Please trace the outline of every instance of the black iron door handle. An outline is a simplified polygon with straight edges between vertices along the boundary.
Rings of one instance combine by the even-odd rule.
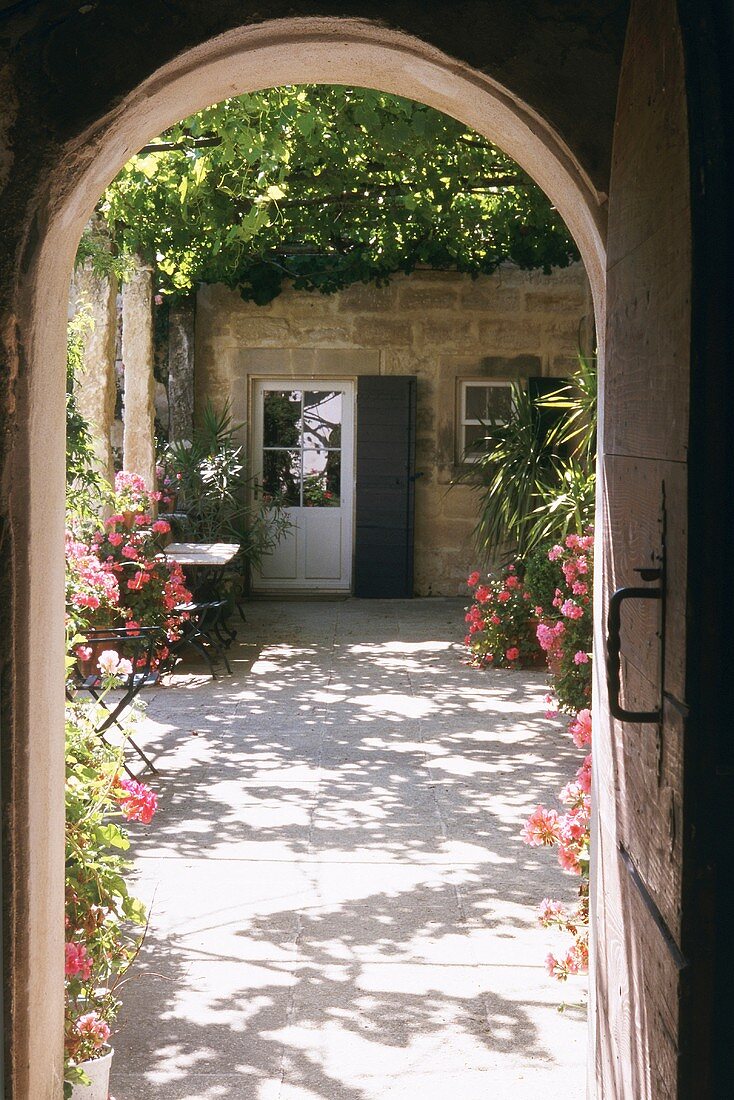
[[[634,599],[662,599],[662,588],[625,587],[617,590],[611,597],[608,611],[606,669],[610,711],[613,717],[621,721],[644,723],[656,723],[661,721],[662,715],[661,709],[654,711],[630,711],[623,708],[620,701],[621,685],[621,609],[623,601]]]

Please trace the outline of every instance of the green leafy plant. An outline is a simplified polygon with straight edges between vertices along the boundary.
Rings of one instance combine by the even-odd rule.
[[[123,777],[123,748],[103,741],[94,730],[100,714],[97,703],[75,701],[66,707],[66,791],[65,1012],[65,1096],[70,1096],[73,1083],[89,1083],[81,1063],[104,1055],[120,1004],[118,993],[143,941],[139,929],[146,926],[146,907],[128,891],[127,878],[131,866],[125,855],[131,844],[127,833],[121,824],[124,820],[150,823],[157,805],[156,795],[145,785]],[[125,662],[112,652],[100,656],[100,669],[103,673],[103,696],[118,684]]]
[[[545,542],[562,541],[569,533],[580,534],[593,520],[595,493],[596,403],[596,376],[594,361],[580,354],[578,368],[567,384],[553,394],[535,400],[520,386],[514,385],[511,413],[506,423],[487,425],[483,449],[477,461],[456,480],[477,483],[479,509],[475,535],[478,550],[489,560],[504,552],[505,560],[526,559],[530,553]],[[547,409],[560,414],[554,427],[546,432],[542,412]]]
[[[298,288],[331,292],[355,282],[386,282],[395,271],[409,272],[421,265],[476,274],[492,272],[504,261],[549,271],[579,258],[566,227],[541,190],[508,156],[465,125],[424,105],[377,91],[355,87],[302,85],[273,88],[220,102],[176,124],[132,158],[104,194],[97,211],[107,224],[111,241],[83,240],[81,256],[104,254],[96,262],[108,265],[125,254],[138,253],[157,263],[160,288],[165,295],[186,294],[201,281],[237,287],[244,298],[263,304],[273,300],[288,279]]]
[[[207,542],[228,541],[240,543],[241,560],[255,566],[272,549],[291,523],[276,499],[253,499],[254,480],[248,476],[241,446],[236,443],[237,426],[233,422],[229,405],[218,411],[208,402],[190,441],[170,444],[159,458],[159,474],[165,486],[164,492],[176,491],[176,508],[186,516],[185,534],[193,540]]]
[[[479,512],[474,534],[478,548],[488,560],[503,550],[508,558],[524,558],[533,545],[533,529],[536,511],[546,498],[556,475],[551,445],[543,433],[535,402],[522,386],[514,384],[511,413],[506,423],[487,425],[482,450],[477,460],[456,480],[477,482]]]

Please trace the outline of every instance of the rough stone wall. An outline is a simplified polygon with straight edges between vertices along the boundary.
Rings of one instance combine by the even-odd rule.
[[[116,297],[118,287],[114,278],[97,276],[88,262],[75,276],[72,289],[75,310],[87,310],[92,324],[84,333],[84,371],[76,381],[75,387],[77,406],[81,414],[89,424],[98,472],[111,484],[114,479],[114,463],[111,442],[111,431],[114,418],[116,393],[115,354],[117,319]]]
[[[122,302],[122,352],[125,372],[123,466],[126,471],[139,474],[150,489],[155,487],[154,396],[155,389],[154,374],[152,270],[141,264],[123,287]]]
[[[494,275],[476,279],[455,273],[424,271],[394,278],[388,287],[353,286],[331,297],[288,289],[266,308],[247,303],[223,286],[209,286],[199,290],[196,325],[196,405],[199,410],[208,398],[219,406],[229,399],[235,419],[247,426],[249,380],[261,377],[352,377],[365,374],[417,375],[418,384],[415,581],[417,595],[463,595],[467,571],[478,561],[471,537],[476,518],[475,492],[470,485],[450,485],[463,468],[457,461],[458,390],[461,379],[524,379],[530,376],[566,376],[575,364],[580,334],[592,316],[588,283],[581,263],[547,276],[506,265]]]

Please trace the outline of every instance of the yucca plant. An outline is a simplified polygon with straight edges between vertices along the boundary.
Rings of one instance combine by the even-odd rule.
[[[504,549],[510,557],[524,557],[530,548],[529,538],[535,510],[542,505],[555,477],[554,456],[547,438],[542,431],[537,409],[533,400],[520,385],[514,384],[511,415],[506,423],[487,425],[481,455],[461,477],[462,482],[478,480],[479,513],[474,533],[477,547],[488,560]]]
[[[524,558],[541,543],[561,540],[570,532],[581,534],[593,519],[595,486],[596,418],[596,372],[594,359],[579,353],[579,366],[568,382],[555,392],[535,400],[519,385],[513,385],[512,411],[507,423],[487,425],[481,456],[456,480],[474,482],[478,480],[479,514],[474,533],[477,548],[486,560]],[[544,428],[543,410],[552,410],[561,414],[550,431]]]

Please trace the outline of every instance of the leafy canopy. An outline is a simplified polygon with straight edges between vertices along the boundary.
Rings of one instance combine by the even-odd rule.
[[[221,282],[239,289],[243,297],[264,304],[279,294],[283,280],[292,280],[297,288],[332,292],[353,282],[383,282],[398,270],[409,274],[417,265],[487,274],[507,259],[526,269],[565,266],[579,256],[564,224],[545,196],[516,163],[464,124],[419,103],[367,89],[311,85],[280,87],[223,101],[175,125],[129,161],[104,195],[98,208],[108,225],[119,257],[136,251],[157,262],[161,292],[172,295],[187,293],[199,282]],[[93,238],[83,241],[80,260],[96,251]]]

